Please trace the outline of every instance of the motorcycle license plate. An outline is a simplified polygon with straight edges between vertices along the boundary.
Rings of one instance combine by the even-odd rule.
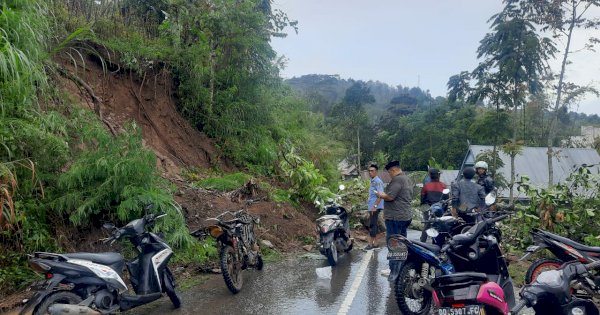
[[[485,311],[484,308],[478,305],[467,305],[463,307],[451,308],[439,308],[437,314],[440,315],[485,315]]]
[[[403,251],[395,252],[388,251],[387,259],[390,260],[406,260],[408,255],[408,250]]]

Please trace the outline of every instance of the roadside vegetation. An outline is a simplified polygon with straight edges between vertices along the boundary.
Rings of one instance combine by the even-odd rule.
[[[177,188],[158,173],[155,154],[142,143],[141,127],[132,122],[117,134],[104,125],[98,101],[92,95],[93,111],[80,107],[56,83],[61,77],[76,81],[85,91],[85,85],[56,61],[58,57],[82,69],[90,56],[105,69],[146,82],[164,74],[172,80],[178,111],[196,128],[213,139],[221,155],[235,167],[234,174],[227,174],[216,164],[209,170],[189,170],[182,174],[193,187],[231,192],[252,178],[269,178],[258,182],[274,201],[302,205],[333,198],[339,183],[338,162],[356,151],[363,169],[371,160],[381,164],[397,158],[405,170],[424,171],[428,165],[449,170],[460,164],[468,143],[489,144],[516,157],[522,145],[537,146],[555,145],[578,132],[581,125],[600,125],[600,117],[569,112],[586,93],[598,94],[592,86],[577,86],[564,80],[564,69],[569,63],[569,52],[535,30],[542,29],[570,38],[585,26],[566,12],[557,20],[536,1],[504,1],[506,8],[491,20],[490,31],[477,51],[481,63],[477,68],[449,78],[448,97],[434,97],[421,88],[391,87],[381,83],[343,80],[334,76],[312,75],[285,81],[278,76],[283,63],[271,46],[270,39],[298,31],[297,21],[271,6],[271,0],[213,1],[169,0],[0,0],[0,295],[25,288],[35,277],[26,264],[26,252],[60,250],[87,230],[98,229],[105,222],[124,223],[142,215],[145,204],[154,203],[156,211],[167,212],[167,218],[156,227],[177,250],[176,260],[185,263],[201,263],[217,255],[212,243],[199,243],[190,237],[182,211],[173,196]],[[528,245],[527,231],[532,227],[542,227],[592,245],[600,245],[596,216],[600,205],[599,178],[582,167],[567,182],[542,190],[527,186],[527,178],[506,178],[505,185],[520,184],[531,198],[531,204],[520,209],[510,228],[514,248]],[[353,181],[343,196],[354,206],[364,202],[367,181]],[[562,51],[562,69],[549,69],[548,60]],[[521,51],[517,59],[507,58],[507,51]],[[267,258],[275,259],[280,253],[265,249]]]

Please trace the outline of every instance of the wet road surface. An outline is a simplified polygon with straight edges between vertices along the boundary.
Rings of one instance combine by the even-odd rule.
[[[341,256],[337,266],[332,269],[332,279],[320,279],[314,269],[329,266],[324,256],[316,254],[310,254],[300,258],[265,264],[264,270],[260,271],[249,270],[243,273],[244,282],[242,291],[235,295],[231,294],[220,275],[210,276],[209,280],[180,293],[183,301],[182,308],[175,310],[169,299],[165,297],[153,303],[134,309],[126,314],[150,315],[159,314],[299,314],[400,314],[399,309],[395,301],[391,283],[387,282],[387,277],[381,275],[381,270],[388,269],[387,249],[384,247],[369,254],[359,249],[355,249],[350,253]],[[409,231],[409,238],[418,239],[421,233],[417,231]],[[359,243],[359,247],[365,246]]]

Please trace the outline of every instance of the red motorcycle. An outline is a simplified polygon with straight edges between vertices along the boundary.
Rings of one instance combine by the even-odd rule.
[[[535,244],[528,247],[524,255],[520,260],[525,260],[533,254],[544,249],[548,249],[557,258],[544,258],[534,261],[527,271],[525,281],[528,284],[534,282],[538,275],[544,271],[558,269],[564,262],[578,261],[585,264],[600,260],[600,247],[592,247],[581,244],[567,238],[545,231],[537,229],[532,229],[531,233]]]

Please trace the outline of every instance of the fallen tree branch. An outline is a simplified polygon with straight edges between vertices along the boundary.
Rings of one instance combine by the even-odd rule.
[[[58,67],[58,71],[64,76],[71,80],[85,89],[88,93],[92,99],[94,106],[94,110],[97,115],[102,119],[102,114],[100,109],[100,105],[102,101],[95,93],[91,86],[84,81],[83,79],[61,67]]]

